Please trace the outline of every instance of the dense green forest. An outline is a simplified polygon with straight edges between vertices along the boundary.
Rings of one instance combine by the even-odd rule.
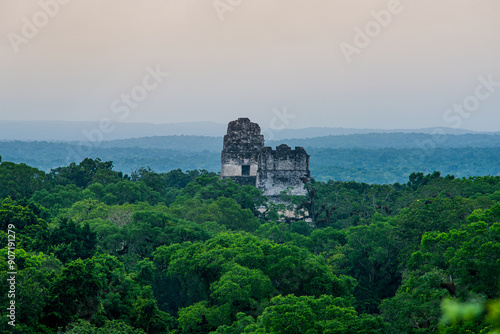
[[[27,165],[4,161],[0,165],[0,237],[2,246],[0,303],[3,310],[0,322],[0,332],[31,333],[209,333],[227,334],[248,333],[491,333],[500,331],[500,291],[498,285],[500,266],[500,176],[461,178],[436,172],[408,172],[405,182],[380,185],[349,181],[311,181],[307,186],[309,196],[295,197],[282,194],[284,204],[272,204],[253,186],[240,186],[229,180],[220,180],[215,173],[205,170],[157,172],[147,167],[126,174],[114,170],[113,162],[88,158],[77,164],[70,163],[46,172]],[[14,269],[17,273],[15,279],[15,328],[4,313],[11,301],[12,286],[8,282]],[[15,259],[9,258],[9,247],[15,247]]]
[[[281,141],[293,146],[304,146],[311,156],[310,169],[314,178],[319,181],[353,181],[375,184],[405,183],[410,173],[420,171],[428,174],[438,169],[443,175],[451,174],[461,178],[479,175],[500,176],[500,135],[447,135],[438,141],[436,137],[424,134],[405,134],[395,133],[333,136],[305,139],[292,139]],[[175,169],[190,170],[204,169],[217,173],[220,169],[220,154],[222,147],[222,139],[218,137],[186,136],[167,136],[108,141],[96,144],[86,143],[82,144],[70,143],[0,141],[0,152],[5,160],[20,163],[26,163],[47,172],[57,167],[67,165],[73,161],[81,161],[86,157],[100,158],[105,161],[113,161],[115,170],[128,174],[144,166],[148,166],[160,173],[165,173]],[[277,146],[280,141],[266,141],[266,145]]]

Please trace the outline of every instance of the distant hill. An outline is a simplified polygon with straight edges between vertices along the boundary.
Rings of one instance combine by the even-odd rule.
[[[388,148],[374,149],[334,149],[314,148],[307,151],[311,155],[310,166],[311,174],[316,180],[323,181],[333,180],[362,182],[380,184],[391,184],[396,182],[403,183],[408,181],[408,176],[413,172],[423,172],[427,174],[437,170],[444,176],[449,174],[458,177],[484,176],[488,175],[500,176],[500,147],[492,147],[490,148],[438,148],[430,150],[423,150],[411,148],[401,149]]]
[[[266,140],[266,145],[275,147],[283,143],[287,144],[292,147],[299,146],[307,148],[365,148],[369,149],[388,148],[425,148],[442,147],[446,148],[457,147],[500,147],[500,135],[479,134],[447,135],[437,138],[430,134],[414,133],[373,133],[369,134],[340,135],[301,139]],[[222,149],[222,137],[195,136],[156,136],[154,137],[148,137],[116,140],[103,142],[98,146],[103,148],[122,147],[131,147],[180,150],[187,152],[200,152],[204,151],[215,152],[220,152]]]
[[[465,129],[445,128],[447,127],[439,128],[406,129],[366,129],[344,128],[313,127],[312,127],[308,128],[298,129],[285,129],[277,131],[267,130],[263,132],[272,134],[272,138],[268,139],[276,140],[291,139],[291,138],[300,139],[320,137],[344,135],[380,133],[382,134],[397,133],[415,133],[432,134],[439,133],[449,135],[476,134],[482,133]],[[496,133],[488,133],[492,135]]]
[[[99,122],[75,122],[53,121],[0,121],[0,140],[43,141],[83,141],[88,140],[83,132],[91,133],[91,136],[96,136],[92,134],[101,128]],[[186,135],[221,136],[225,133],[227,125],[211,122],[198,122],[176,123],[161,124],[143,123],[126,123],[114,122],[110,125],[114,127],[113,131],[107,133],[103,133],[103,141],[151,136]]]
[[[82,141],[87,140],[83,132],[91,133],[91,137],[99,128],[99,122],[77,122],[55,121],[0,121],[0,140],[43,141]],[[228,125],[212,122],[192,122],[159,124],[145,123],[130,123],[112,122],[113,131],[103,134],[102,138],[104,141],[151,136],[168,136],[179,135],[212,136],[220,137],[224,135]],[[274,130],[262,128],[267,140],[279,140],[295,138],[299,139],[338,135],[364,134],[371,133],[421,133],[432,134],[436,128],[416,129],[394,129],[390,130],[380,129],[362,129],[344,128],[310,127],[311,128]],[[457,135],[471,133],[479,133],[470,130],[447,128],[439,128],[443,133]]]
[[[87,157],[94,158],[99,158],[104,161],[113,161],[116,170],[129,174],[138,168],[148,166],[159,172],[165,172],[179,168],[183,170],[204,169],[217,172],[220,168],[220,155],[213,152],[190,152],[168,149],[117,147],[109,148],[63,143],[39,142],[28,142],[14,141],[12,142],[0,142],[0,155],[3,161],[9,161],[17,163],[25,163],[31,166],[36,167],[47,172],[55,168],[68,165],[72,162],[78,163]]]
[[[412,132],[392,132],[388,130],[318,128],[314,129],[284,130],[279,135],[294,135],[298,138],[267,139],[265,145],[274,147],[282,143],[304,147],[311,156],[310,167],[312,176],[317,180],[326,181],[330,179],[346,181],[354,180],[359,182],[376,183],[406,182],[409,174],[415,171],[430,173],[436,170],[461,177],[490,175],[500,175],[500,134],[463,133],[455,134],[462,130],[447,129],[451,133],[437,138],[432,135],[432,129],[426,129],[427,133]],[[45,171],[74,162],[78,163],[86,157],[99,158],[104,161],[113,161],[116,170],[129,174],[140,167],[149,167],[158,172],[165,172],[179,168],[183,170],[202,169],[220,172],[220,153],[222,149],[222,135],[225,131],[225,125],[207,122],[156,125],[150,124],[116,124],[116,130],[104,137],[102,142],[93,143],[84,140],[76,141],[30,141],[0,140],[0,155],[3,161],[22,162]],[[0,138],[20,136],[35,138],[42,136],[54,138],[77,138],[82,132],[78,128],[84,125],[91,130],[95,124],[78,122],[12,122],[0,122]],[[349,134],[349,131],[387,131],[383,133]],[[298,137],[311,135],[314,130],[315,137],[302,139]],[[332,131],[338,135],[319,136]],[[174,133],[174,135],[154,135],[158,133]],[[199,135],[179,135],[190,132]],[[120,135],[129,137],[120,139]],[[274,132],[274,138],[279,136]],[[200,135],[206,133],[213,135]]]
[[[307,147],[307,151],[311,155],[310,166],[312,177],[322,181],[333,180],[381,183],[407,182],[409,173],[421,171],[429,174],[435,170],[440,171],[443,175],[450,174],[461,177],[492,175],[500,175],[500,146],[481,147],[445,147],[427,148],[411,147],[403,148],[383,147],[363,148],[359,147],[339,148]],[[153,137],[104,143],[99,146],[85,145],[74,143],[26,142],[16,141],[0,142],[0,155],[3,161],[9,161],[31,165],[45,171],[80,161],[87,157],[114,162],[115,170],[128,174],[141,167],[149,167],[158,172],[166,172],[179,168],[183,170],[204,169],[215,172],[220,172],[220,150],[215,149],[217,145],[221,145],[221,138],[172,136],[174,137]],[[450,142],[459,143],[458,136],[451,137]],[[464,139],[462,143],[472,142]],[[181,148],[184,144],[189,149]],[[107,143],[113,147],[106,147]],[[379,134],[383,137],[388,135]],[[207,143],[207,138],[211,138]]]
[[[182,135],[180,136],[160,136],[125,139],[103,142],[98,146],[105,148],[119,147],[120,148],[131,147],[159,149],[166,149],[179,150],[187,152],[199,152],[204,151],[217,152],[221,153],[223,137],[195,136]]]
[[[359,134],[328,136],[303,139],[289,139],[266,141],[266,145],[271,146],[275,146],[284,143],[292,147],[299,146],[307,148],[366,148],[370,149],[387,148],[420,148],[425,149],[437,147],[449,148],[468,147],[500,147],[500,135],[494,134],[472,134],[454,135],[452,134],[436,136],[430,134],[418,133],[372,133],[368,134]]]

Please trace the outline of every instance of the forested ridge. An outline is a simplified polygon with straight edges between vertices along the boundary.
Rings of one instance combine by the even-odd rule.
[[[310,180],[307,197],[294,197],[282,194],[284,204],[271,204],[255,187],[238,185],[230,180],[220,180],[216,173],[201,169],[184,171],[177,168],[163,174],[145,166],[127,174],[114,170],[113,162],[89,158],[46,172],[28,165],[4,161],[0,162],[0,245],[8,245],[8,229],[15,230],[16,298],[16,326],[12,328],[6,315],[0,319],[0,332],[31,333],[310,333],[490,333],[500,330],[500,176],[457,177],[439,172],[408,171],[405,182],[386,184]],[[4,311],[8,306],[8,246],[0,250],[1,284],[0,303]]]
[[[409,174],[417,170],[428,174],[438,169],[443,175],[450,174],[460,178],[481,175],[500,176],[500,135],[447,135],[437,140],[435,136],[417,133],[412,134],[394,133],[332,136],[304,139],[289,139],[281,141],[266,141],[266,145],[277,146],[282,142],[293,146],[304,146],[311,158],[310,169],[314,178],[319,181],[353,181],[376,184],[406,183]],[[5,160],[20,163],[24,163],[47,172],[57,167],[67,165],[73,161],[81,161],[86,157],[100,158],[104,161],[114,161],[114,170],[128,174],[147,165],[161,174],[177,169],[188,170],[205,169],[212,172],[220,171],[220,154],[222,147],[222,139],[217,137],[189,136],[166,136],[137,138],[89,143],[0,141],[0,151]]]

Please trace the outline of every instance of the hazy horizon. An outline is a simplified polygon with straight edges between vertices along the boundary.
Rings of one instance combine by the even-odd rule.
[[[182,0],[134,2],[130,0],[88,1],[45,0],[23,3],[0,0],[0,30],[4,37],[0,39],[0,120],[102,121],[157,124],[208,121],[224,124],[239,117],[248,117],[265,128],[290,129],[321,127],[364,129],[413,129],[441,127],[479,131],[500,131],[500,19],[500,2],[492,0],[478,2],[443,0],[438,3],[428,0],[364,0],[354,1],[294,0],[210,1]]]
[[[352,127],[330,126],[323,126],[319,125],[315,126],[305,126],[301,127],[299,123],[295,126],[289,126],[283,129],[278,130],[299,130],[319,128],[332,129],[370,130],[379,130],[383,131],[400,130],[407,130],[412,131],[416,130],[447,129],[468,132],[468,131],[481,133],[498,132],[500,131],[477,130],[461,127],[457,129],[450,126],[433,126],[418,128],[397,128],[365,127]],[[113,125],[152,125],[156,126],[167,125],[185,124],[208,123],[212,123],[226,127],[229,122],[236,119],[232,119],[225,123],[207,120],[208,121],[183,121],[161,122],[124,122],[114,121]],[[100,120],[73,121],[75,120],[49,120],[39,119],[27,120],[5,119],[0,119],[0,122],[32,122],[36,123],[40,122],[55,123],[59,122],[66,123],[93,123],[98,124]],[[263,129],[273,129],[264,125],[260,127]]]

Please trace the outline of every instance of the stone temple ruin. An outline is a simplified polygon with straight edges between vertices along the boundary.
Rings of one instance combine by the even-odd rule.
[[[309,156],[302,147],[297,147],[293,150],[285,144],[280,145],[274,150],[270,147],[264,147],[264,137],[258,124],[252,122],[247,118],[240,118],[228,124],[227,133],[224,137],[223,148],[221,156],[221,178],[231,178],[237,183],[243,185],[252,185],[263,191],[265,196],[275,197],[287,189],[290,195],[304,195],[308,194],[303,185],[310,180],[309,164]]]

